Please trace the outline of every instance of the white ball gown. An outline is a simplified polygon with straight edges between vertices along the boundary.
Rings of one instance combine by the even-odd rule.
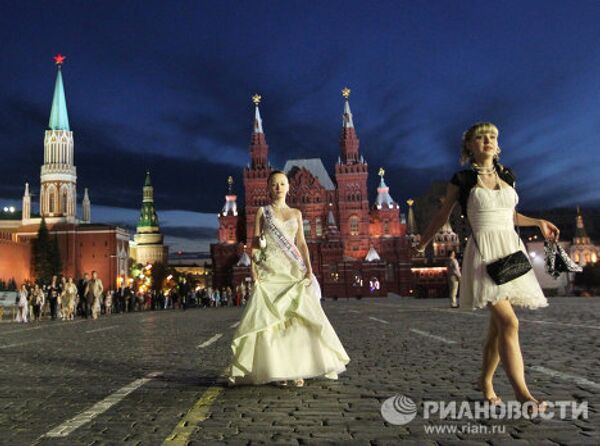
[[[468,198],[467,213],[473,233],[467,244],[463,259],[463,269],[460,284],[460,305],[462,309],[482,309],[489,303],[494,304],[501,300],[508,299],[513,305],[534,309],[547,306],[547,301],[532,269],[524,275],[502,285],[497,285],[487,273],[485,265],[519,250],[527,254],[526,248],[514,229],[514,214],[518,199],[517,193],[513,187],[505,185],[499,189],[490,189],[480,186],[473,187]],[[485,264],[477,248],[471,237],[475,237],[485,259]]]
[[[267,247],[263,249],[264,258],[257,263],[258,278],[231,344],[233,356],[226,374],[232,384],[264,384],[269,382],[316,377],[336,379],[350,360],[321,306],[321,294],[319,285],[313,274],[311,282],[305,279],[305,265],[294,242],[299,224],[294,217],[284,221],[275,217],[269,205],[263,208],[265,217],[264,232]]]

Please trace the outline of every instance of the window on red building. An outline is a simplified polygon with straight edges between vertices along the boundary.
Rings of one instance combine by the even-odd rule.
[[[303,226],[304,234],[305,238],[310,238],[311,236],[311,231],[310,222],[308,219],[304,219],[303,222]]]
[[[359,220],[357,216],[353,216],[349,218],[350,234],[353,235],[358,235],[359,233]]]
[[[317,237],[321,237],[322,235],[322,222],[320,217],[317,217],[315,221],[316,233]]]

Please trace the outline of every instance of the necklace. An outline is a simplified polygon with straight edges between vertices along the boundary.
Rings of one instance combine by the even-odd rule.
[[[495,182],[495,186],[493,190],[497,190],[502,188],[501,186],[500,179],[498,174],[494,169],[490,174],[494,175]],[[487,189],[489,189],[483,182],[483,180],[479,173],[478,174],[477,179],[477,183],[481,186]]]
[[[476,171],[478,175],[488,175],[496,173],[496,169],[495,165],[493,165],[489,167],[482,167],[475,163],[474,162],[472,166],[475,171]]]
[[[272,208],[273,208],[277,210],[280,210],[288,207],[286,203],[282,204],[284,205],[278,206],[277,206],[273,203],[271,204]]]

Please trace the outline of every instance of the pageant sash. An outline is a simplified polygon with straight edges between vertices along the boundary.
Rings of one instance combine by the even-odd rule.
[[[305,272],[307,270],[306,266],[298,249],[294,243],[288,239],[284,233],[279,229],[273,220],[273,215],[271,205],[263,207],[265,219],[265,223],[272,234],[279,247],[292,261],[297,264],[301,271]]]

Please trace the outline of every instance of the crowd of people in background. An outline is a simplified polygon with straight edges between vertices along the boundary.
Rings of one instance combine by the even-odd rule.
[[[230,287],[218,288],[193,288],[184,277],[177,285],[161,291],[153,289],[144,290],[129,286],[123,280],[122,285],[114,289],[105,290],[102,282],[98,277],[97,272],[93,271],[90,276],[87,272],[76,283],[72,277],[63,277],[53,276],[49,284],[23,283],[17,294],[15,322],[41,321],[45,319],[66,321],[81,318],[96,320],[102,315],[109,315],[116,313],[178,309],[185,310],[190,307],[198,307],[203,308],[245,306],[252,292],[252,282],[239,284],[234,290]]]

